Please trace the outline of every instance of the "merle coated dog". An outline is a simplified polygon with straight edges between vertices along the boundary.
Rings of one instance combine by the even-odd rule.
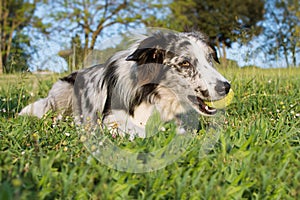
[[[39,100],[23,108],[19,115],[33,115],[41,118],[47,111],[52,110],[65,114],[73,114],[77,123],[82,124],[90,123],[95,124],[99,122],[106,125],[116,125],[124,128],[129,131],[133,129],[139,129],[143,130],[148,119],[155,108],[160,114],[163,121],[175,120],[180,124],[179,114],[193,110],[202,115],[210,116],[216,113],[217,109],[207,106],[204,101],[212,101],[224,98],[230,90],[230,84],[213,66],[215,62],[219,62],[214,47],[210,44],[207,36],[200,32],[191,32],[179,33],[158,31],[138,38],[131,48],[117,53],[104,63],[77,71],[59,80],[54,84],[47,97]]]

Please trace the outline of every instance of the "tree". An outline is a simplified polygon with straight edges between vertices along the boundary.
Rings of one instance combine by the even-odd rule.
[[[15,45],[23,40],[18,40],[25,37],[19,37],[22,35],[22,31],[26,26],[31,25],[36,25],[41,27],[41,20],[33,15],[36,8],[37,1],[15,0],[1,0],[0,3],[0,50],[1,54],[0,59],[0,73],[8,72],[10,71],[15,71],[9,68],[13,65],[8,64],[12,59],[11,52],[14,51],[15,53],[20,51],[22,48],[21,44]],[[25,54],[19,54],[20,57]],[[17,47],[17,50],[12,48]]]
[[[67,37],[73,36],[77,34],[82,41],[83,54],[82,58],[84,59],[90,51],[94,49],[97,41],[103,35],[103,31],[109,28],[119,29],[122,27],[134,26],[139,22],[141,22],[142,18],[152,14],[147,11],[157,6],[151,4],[150,1],[144,0],[145,1],[122,0],[104,0],[106,1],[92,0],[88,1],[84,0],[59,0],[48,3],[48,4],[52,9],[52,13],[45,17],[51,19],[53,27],[53,30],[59,31],[60,34],[66,33]]]
[[[66,50],[63,50],[59,51],[58,55],[65,59],[65,60],[68,64],[69,68],[69,72],[71,72],[75,70],[77,70],[83,67],[84,57],[83,59],[84,52],[83,54],[84,49],[82,47],[82,43],[80,38],[78,34],[76,34],[75,37],[72,37],[71,44],[71,48]]]
[[[275,60],[283,56],[287,67],[291,67],[290,60],[291,57],[293,67],[297,65],[296,55],[299,51],[300,43],[299,26],[300,28],[299,7],[299,1],[297,0],[288,1],[276,0],[273,1],[269,0],[266,5],[266,22],[264,26],[263,25],[264,30],[263,34],[266,42],[260,48],[266,52],[270,57],[271,59]]]
[[[190,27],[199,28],[211,38],[213,43],[217,46],[219,53],[222,57],[224,63],[226,60],[226,47],[230,47],[233,42],[245,43],[251,40],[255,35],[259,35],[262,29],[258,23],[259,21],[263,20],[264,8],[264,1],[260,0],[212,0],[208,1],[198,0],[174,0],[169,6],[171,10],[171,13],[168,18],[166,26],[169,28],[175,29],[181,31],[185,30],[185,27]],[[220,53],[222,48],[222,54]]]
[[[290,39],[290,40],[292,44],[290,48],[290,49],[292,53],[292,58],[293,66],[296,67],[297,65],[297,55],[300,51],[300,5],[299,0],[290,0],[292,1],[288,1],[287,8],[289,13],[289,17],[291,18],[290,24],[293,28],[290,29],[293,31],[291,36]]]
[[[27,60],[30,59],[30,53],[28,49],[30,45],[30,41],[29,36],[21,33],[16,33],[12,40],[11,49],[5,67],[5,72],[7,73],[20,72],[25,71],[29,69],[29,64],[28,66]]]

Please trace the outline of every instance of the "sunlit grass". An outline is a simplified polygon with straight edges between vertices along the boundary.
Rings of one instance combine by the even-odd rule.
[[[228,69],[219,69],[231,82],[235,97],[231,105],[227,108],[221,125],[222,132],[214,145],[204,153],[200,151],[203,145],[203,137],[207,134],[206,129],[201,130],[195,137],[188,149],[177,161],[165,168],[153,172],[136,174],[121,172],[107,167],[98,161],[87,151],[79,137],[73,122],[70,118],[57,122],[51,114],[42,119],[27,117],[19,117],[15,114],[28,103],[46,95],[52,84],[58,78],[57,74],[40,77],[33,75],[20,75],[0,76],[0,199],[178,199],[300,199],[300,193],[300,104],[300,69]],[[167,135],[157,135],[148,141],[138,139],[132,142],[119,137],[111,139],[124,148],[145,152],[169,144],[172,134]],[[201,118],[200,124],[203,128],[214,119]]]

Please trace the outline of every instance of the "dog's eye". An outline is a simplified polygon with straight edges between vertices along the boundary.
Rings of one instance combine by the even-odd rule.
[[[190,62],[186,61],[184,61],[178,64],[182,67],[190,67],[191,66]]]

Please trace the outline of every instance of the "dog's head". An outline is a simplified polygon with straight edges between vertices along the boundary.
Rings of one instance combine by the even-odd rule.
[[[188,102],[195,110],[204,115],[212,115],[216,113],[216,109],[210,107],[205,104],[204,101],[214,101],[224,98],[228,93],[230,89],[230,84],[221,74],[217,72],[213,66],[215,62],[219,63],[215,49],[209,42],[208,37],[199,32],[183,33],[167,33],[157,32],[146,38],[141,41],[136,49],[125,59],[128,61],[135,61],[139,74],[137,77],[139,84],[157,83],[172,90],[179,98],[181,102]]]

